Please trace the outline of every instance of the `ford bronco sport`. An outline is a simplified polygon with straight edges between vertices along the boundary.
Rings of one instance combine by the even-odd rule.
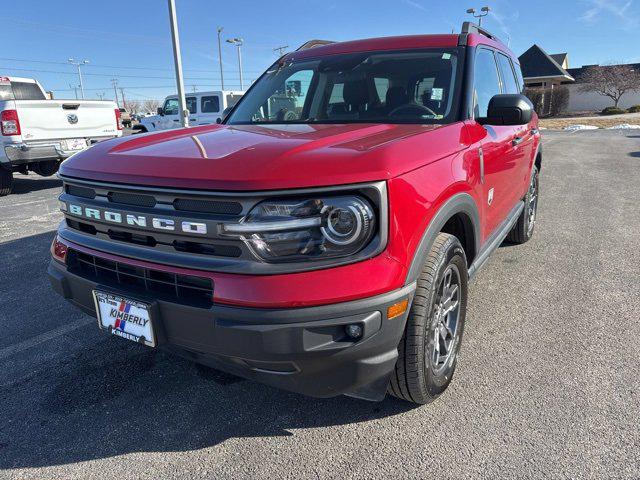
[[[60,199],[65,218],[53,243],[49,273],[54,290],[97,319],[100,329],[147,346],[166,348],[194,361],[281,388],[321,398],[342,394],[379,401],[388,393],[416,403],[428,403],[444,391],[452,379],[465,325],[468,281],[504,239],[521,244],[531,237],[535,224],[541,154],[537,118],[529,101],[521,94],[523,82],[516,56],[491,34],[467,22],[461,34],[393,37],[325,44],[284,55],[259,78],[221,124],[145,134],[100,143],[62,163],[59,174],[65,184]]]

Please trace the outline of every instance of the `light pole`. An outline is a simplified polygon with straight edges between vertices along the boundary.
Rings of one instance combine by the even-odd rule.
[[[189,127],[189,113],[186,108],[186,104],[184,86],[179,38],[177,19],[175,4],[175,0],[168,0],[168,4],[170,17],[170,22],[172,37],[174,60],[180,112],[181,123],[184,128]]]
[[[288,48],[288,45],[283,46],[277,47],[273,49],[274,52],[278,52],[279,57],[281,57],[286,49]]]
[[[114,78],[110,80],[114,89],[114,93],[116,106],[120,107],[119,106],[119,102],[117,89],[118,81],[116,78]]]
[[[465,13],[471,14],[474,18],[478,18],[478,27],[479,25],[481,28],[482,23],[482,18],[488,15],[490,10],[489,6],[485,6],[481,8],[480,13],[476,13],[476,10],[473,8],[468,9]]]
[[[81,72],[81,66],[89,63],[89,60],[77,61],[76,62],[73,58],[69,58],[68,61],[71,65],[77,66],[77,70],[79,79],[79,84],[81,92],[81,96],[83,100],[85,98],[84,94],[83,83]]]
[[[77,85],[69,84],[69,86],[74,92],[76,101],[78,98]]]
[[[243,74],[242,65],[241,48],[243,44],[243,38],[235,38],[231,39],[227,39],[226,42],[235,45],[237,49],[239,68],[240,86],[240,90],[243,90]]]
[[[221,38],[221,34],[223,30],[223,27],[217,27],[218,48],[219,64],[221,80],[221,88],[224,92],[223,64],[222,61]]]

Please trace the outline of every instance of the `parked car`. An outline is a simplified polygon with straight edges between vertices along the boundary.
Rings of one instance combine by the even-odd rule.
[[[288,390],[319,397],[346,395],[380,401],[387,392],[420,405],[436,398],[449,386],[455,370],[467,313],[468,282],[505,238],[514,243],[527,243],[534,231],[538,198],[538,174],[542,160],[538,122],[530,101],[522,95],[523,82],[517,57],[490,33],[466,22],[461,34],[390,37],[331,44],[296,51],[283,56],[256,82],[221,124],[110,141],[75,156],[61,166],[64,189],[60,198],[65,218],[54,240],[49,274],[55,291],[97,319],[100,329],[150,347],[163,347],[192,360]]]
[[[49,100],[40,84],[35,79],[14,77],[0,77],[0,108],[1,122],[0,175],[0,196],[9,194],[12,189],[14,172],[26,174],[31,171],[43,176],[49,176],[55,174],[62,160],[96,142],[122,135],[121,115],[114,102],[107,101],[65,100]]]
[[[189,112],[189,122],[190,126],[215,124],[222,119],[224,110],[233,107],[243,95],[243,91],[209,91],[190,94],[186,96],[186,105]],[[141,119],[139,124],[133,127],[134,133],[140,133],[172,129],[181,127],[179,112],[179,102],[176,94],[166,97],[162,107],[158,108],[158,113]]]
[[[124,108],[119,108],[120,113],[121,117],[121,121],[124,127],[129,128],[131,128],[132,124],[132,115]]]

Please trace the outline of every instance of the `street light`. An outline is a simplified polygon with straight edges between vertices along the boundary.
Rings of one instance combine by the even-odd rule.
[[[217,27],[218,47],[219,64],[221,79],[221,88],[224,92],[223,64],[222,61],[221,38],[221,34],[223,30],[223,27]]]
[[[243,74],[242,65],[241,48],[243,44],[243,38],[237,38],[227,39],[226,42],[234,45],[237,47],[238,59],[239,66],[240,86],[240,90],[243,90]]]
[[[77,70],[79,79],[79,84],[81,92],[81,96],[83,100],[85,98],[84,93],[83,82],[81,72],[81,66],[89,63],[89,60],[77,61],[76,62],[73,58],[69,58],[68,61],[71,65],[77,66]]]
[[[482,18],[488,15],[490,10],[489,6],[485,6],[481,8],[480,13],[476,13],[476,10],[473,8],[467,9],[466,13],[473,15],[474,18],[478,18],[478,26],[482,26]]]

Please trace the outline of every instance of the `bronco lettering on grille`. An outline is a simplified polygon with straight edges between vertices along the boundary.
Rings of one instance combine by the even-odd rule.
[[[207,227],[206,223],[198,222],[184,221],[176,222],[172,219],[156,217],[148,217],[144,215],[139,215],[125,214],[118,212],[97,209],[69,203],[67,207],[67,212],[71,214],[89,219],[100,220],[107,222],[138,227],[146,227],[150,224],[155,230],[168,231],[175,231],[177,228],[183,232],[188,233],[207,235]]]

